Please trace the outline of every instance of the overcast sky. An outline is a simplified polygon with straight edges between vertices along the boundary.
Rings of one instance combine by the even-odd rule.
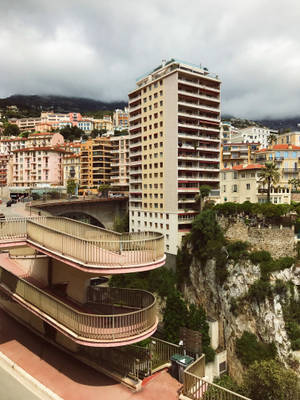
[[[101,0],[0,0],[0,98],[15,94],[54,94],[87,97],[108,101],[117,100],[127,100],[127,92],[135,88],[135,79],[159,65],[162,59],[176,58],[205,66],[212,72],[219,74],[222,81],[222,113],[251,118],[300,116],[300,0]]]

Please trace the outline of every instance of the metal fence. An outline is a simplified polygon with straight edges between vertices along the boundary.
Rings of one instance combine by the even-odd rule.
[[[224,388],[220,386],[213,383],[208,382],[204,377],[205,371],[205,357],[204,354],[184,370],[184,375],[183,394],[190,399],[195,400],[252,400],[248,398]]]

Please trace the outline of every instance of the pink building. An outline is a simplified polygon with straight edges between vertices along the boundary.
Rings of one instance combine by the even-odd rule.
[[[31,147],[29,148],[19,149],[13,151],[13,156],[11,160],[11,171],[8,185],[12,187],[29,187],[58,186],[63,184],[63,172],[62,167],[63,157],[67,152],[62,149],[51,147]]]
[[[37,133],[33,133],[28,136],[28,138],[23,137],[7,138],[0,139],[0,153],[4,154],[8,154],[13,151],[30,147],[36,147],[49,146],[51,147],[63,144],[64,142],[64,137],[60,133],[50,132],[41,132]]]

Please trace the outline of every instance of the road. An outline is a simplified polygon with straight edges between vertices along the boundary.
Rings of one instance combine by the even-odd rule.
[[[10,371],[0,363],[0,400],[40,400],[41,398],[37,396],[21,382],[20,382],[16,372]]]
[[[22,217],[29,216],[30,214],[30,210],[29,210],[25,207],[26,203],[21,203],[21,202],[14,204],[11,205],[11,207],[6,207],[6,201],[3,201],[2,205],[1,203],[0,206],[0,213],[2,213],[7,217]]]

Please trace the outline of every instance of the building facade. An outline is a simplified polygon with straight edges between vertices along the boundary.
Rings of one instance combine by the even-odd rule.
[[[112,148],[111,152],[112,156],[111,161],[111,183],[112,189],[117,189],[124,194],[128,194],[129,188],[129,134],[121,134],[119,135],[115,135],[110,137]]]
[[[267,147],[269,139],[270,133],[271,135],[270,130],[269,128],[264,128],[255,126],[251,126],[243,129],[240,129],[238,134],[234,135],[233,135],[231,139],[232,143],[260,143],[262,147]]]
[[[79,193],[81,194],[89,192],[96,193],[99,185],[110,185],[111,165],[111,142],[109,138],[103,137],[92,139],[85,142],[81,143],[81,149],[80,162],[81,166],[80,175],[80,186]]]
[[[135,231],[143,231],[152,230],[164,233],[166,240],[166,252],[175,256],[183,235],[189,231],[192,222],[198,210],[194,200],[199,191],[199,186],[206,184],[218,189],[219,181],[220,125],[220,80],[215,76],[211,76],[206,69],[170,59],[169,63],[163,63],[149,74],[138,81],[136,89],[129,93],[130,135],[130,197],[129,201],[130,219],[130,230]]]
[[[260,147],[260,143],[235,143],[229,142],[221,144],[220,153],[220,165],[221,169],[225,168],[229,168],[234,166],[243,164],[245,165],[253,163],[255,159],[255,153]]]
[[[12,187],[29,188],[59,186],[63,185],[63,173],[62,168],[63,162],[63,157],[66,152],[57,148],[51,147],[32,147],[30,148],[20,149],[12,151],[11,166],[11,173],[12,171],[11,179],[8,185]]]
[[[230,168],[223,169],[221,172],[220,181],[220,192],[221,202],[233,202],[242,203],[246,201],[249,201],[253,203],[262,203],[267,201],[267,190],[264,188],[260,179],[260,173],[264,166],[260,164],[251,164],[249,165],[237,165]],[[277,204],[290,204],[291,194],[289,185],[285,186],[281,181],[271,191],[270,198],[272,203]]]
[[[126,107],[125,106],[124,110],[118,109],[115,110],[113,116],[113,120],[114,128],[118,130],[127,130],[129,125],[128,108]]]

